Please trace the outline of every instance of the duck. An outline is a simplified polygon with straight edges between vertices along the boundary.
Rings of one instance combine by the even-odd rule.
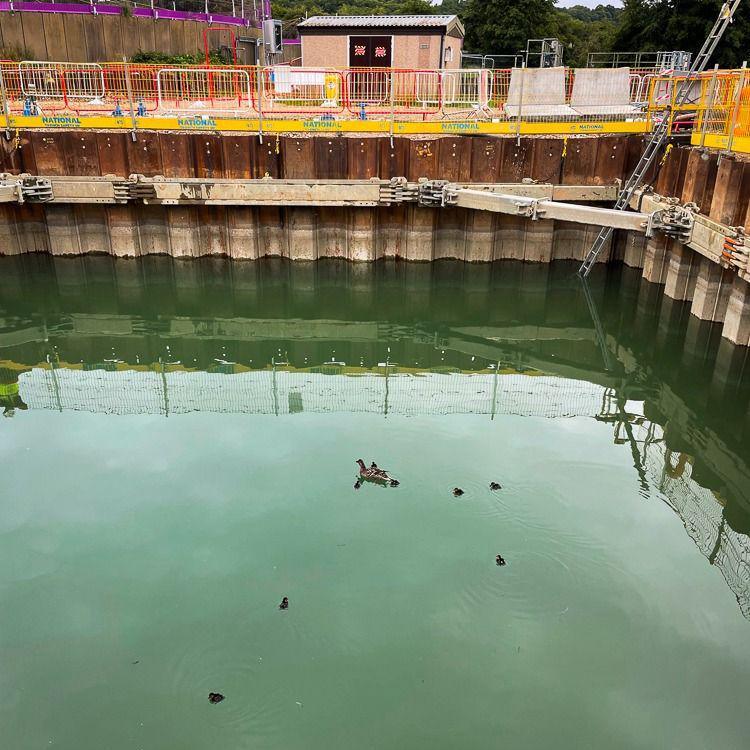
[[[502,566],[506,565],[506,562],[504,558],[499,554],[497,554],[495,559],[497,567],[498,566]]]
[[[280,611],[281,610],[287,610],[289,606],[289,602],[288,597],[284,596],[279,606]]]
[[[497,482],[494,481],[490,482],[489,487],[492,491],[496,491],[502,489],[501,485]]]
[[[374,460],[369,468],[365,465],[364,461],[360,458],[356,462],[359,466],[360,481],[361,480],[384,484],[388,484],[393,487],[399,486],[400,482],[389,475],[388,472],[378,467]]]
[[[454,497],[458,497],[463,496],[464,492],[461,488],[457,487],[453,488],[453,493]]]
[[[225,697],[223,694],[216,692],[210,692],[208,696],[209,703],[215,704],[219,703],[225,699]]]

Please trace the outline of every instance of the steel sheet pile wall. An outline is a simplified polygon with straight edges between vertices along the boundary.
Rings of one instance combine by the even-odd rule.
[[[446,258],[481,261],[510,258],[544,262],[559,258],[580,258],[596,232],[593,228],[561,222],[532,222],[527,219],[456,209],[433,210],[412,205],[383,208],[324,208],[108,206],[97,205],[51,206],[28,205],[1,208],[5,221],[0,223],[0,254],[36,251],[64,254],[103,252],[125,257],[164,252],[173,256],[220,255],[247,259],[273,255],[305,260],[331,256],[366,261],[385,256],[414,260]],[[267,137],[262,145],[254,135],[140,132],[133,143],[129,133],[66,131],[45,132],[29,131],[1,143],[0,171],[53,176],[132,175],[203,178],[358,179],[403,177],[491,183],[535,181],[576,185],[610,185],[627,173],[641,150],[641,136],[560,138],[512,138],[452,136],[429,138],[395,138],[392,145],[387,137],[293,136]]]

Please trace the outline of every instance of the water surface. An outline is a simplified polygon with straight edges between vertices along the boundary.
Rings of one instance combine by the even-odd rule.
[[[0,261],[0,451],[0,727],[3,748],[31,748],[233,748],[746,747],[749,723],[745,704],[750,675],[750,541],[747,356],[632,273],[597,268],[588,300],[570,265],[375,264],[143,260],[22,258]],[[386,466],[402,482],[398,488],[355,487],[357,457]],[[227,697],[216,706],[206,698],[214,690]]]

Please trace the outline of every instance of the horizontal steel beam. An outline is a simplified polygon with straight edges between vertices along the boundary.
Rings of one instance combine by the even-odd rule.
[[[649,225],[649,215],[645,213],[619,211],[612,209],[587,206],[544,199],[535,199],[522,196],[458,188],[453,194],[450,204],[469,209],[489,211],[535,219],[559,220],[592,225],[603,226],[643,233],[647,232]]]

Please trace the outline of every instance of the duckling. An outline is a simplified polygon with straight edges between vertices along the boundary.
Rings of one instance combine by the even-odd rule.
[[[225,697],[223,694],[216,692],[210,692],[208,696],[209,703],[215,704],[219,703],[225,699]]]
[[[457,487],[453,488],[453,493],[454,497],[458,497],[463,496],[464,492],[461,488]]]
[[[390,481],[390,485],[391,487],[395,487],[399,486],[400,482],[399,481],[395,479],[391,479]]]
[[[506,565],[506,562],[504,558],[499,554],[497,554],[495,559],[497,567],[498,566],[502,566]]]
[[[289,602],[288,597],[284,596],[279,606],[280,611],[281,610],[287,610],[289,606]]]
[[[358,478],[354,485],[354,489],[356,490],[359,490],[362,484],[362,480]]]
[[[502,489],[502,488],[500,484],[494,481],[490,482],[489,487],[492,491],[496,491]]]

